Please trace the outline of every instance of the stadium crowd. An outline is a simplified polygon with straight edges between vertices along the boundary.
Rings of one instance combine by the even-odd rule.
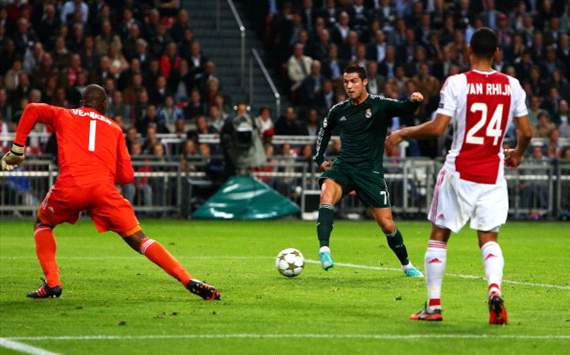
[[[527,92],[529,110],[536,137],[544,137],[543,158],[570,158],[570,148],[561,146],[560,138],[570,138],[568,117],[570,54],[569,39],[570,23],[568,2],[556,0],[495,1],[443,0],[340,0],[244,1],[271,57],[272,63],[294,105],[285,109],[282,115],[264,107],[255,112],[257,124],[267,139],[274,135],[315,135],[321,118],[331,106],[345,98],[340,80],[343,68],[351,61],[367,68],[369,75],[369,92],[401,100],[417,89],[427,98],[418,116],[397,118],[392,122],[393,129],[429,119],[437,106],[439,89],[447,76],[464,71],[468,67],[465,48],[474,30],[487,25],[499,33],[503,50],[495,65],[496,69],[517,77]],[[193,35],[188,12],[176,1],[36,0],[10,0],[0,6],[0,136],[13,132],[26,102],[42,102],[69,107],[77,106],[87,83],[100,83],[109,93],[108,115],[113,116],[124,128],[131,153],[173,160],[220,154],[219,145],[199,143],[198,135],[219,133],[226,118],[233,115],[231,99],[217,76],[215,63],[210,61]],[[312,147],[283,145],[272,147],[266,138],[266,155],[294,156],[310,160]],[[440,156],[442,144],[430,141],[421,144],[411,143],[407,155]],[[165,144],[156,134],[173,133],[185,138],[178,144]],[[53,141],[45,145],[30,141],[31,153],[53,152]],[[9,144],[3,140],[2,150]]]
[[[199,41],[194,39],[187,10],[181,8],[178,1],[125,1],[117,2],[98,0],[88,2],[79,0],[61,1],[16,1],[5,2],[0,8],[0,108],[0,135],[13,131],[27,102],[42,102],[65,107],[79,107],[81,95],[89,83],[98,83],[106,89],[109,96],[108,115],[114,117],[123,127],[129,139],[129,150],[136,155],[139,151],[144,154],[161,155],[156,133],[179,133],[194,141],[199,133],[215,133],[230,112],[230,98],[223,91],[215,70],[215,65],[203,52]],[[46,147],[32,143],[32,153],[41,153]],[[181,152],[168,150],[167,155]]]
[[[535,137],[545,138],[544,154],[550,158],[570,157],[570,150],[559,145],[560,137],[569,138],[568,105],[570,98],[570,43],[570,7],[567,1],[545,0],[502,1],[486,0],[296,0],[290,1],[268,0],[265,7],[258,6],[258,2],[249,1],[251,16],[266,19],[258,22],[257,30],[272,55],[273,64],[292,100],[308,112],[316,108],[321,116],[334,104],[345,99],[341,79],[343,68],[351,62],[367,68],[369,78],[368,92],[396,99],[406,98],[417,89],[427,98],[418,116],[402,117],[393,121],[393,128],[430,119],[439,102],[439,91],[447,76],[468,70],[469,64],[464,51],[474,31],[484,25],[498,31],[502,50],[495,64],[496,69],[519,79],[527,94],[530,117]],[[407,152],[411,155],[441,156],[433,141],[419,146],[413,143]],[[508,134],[513,139],[512,127]]]

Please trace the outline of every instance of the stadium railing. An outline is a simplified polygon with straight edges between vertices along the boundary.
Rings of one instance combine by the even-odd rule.
[[[251,51],[251,56],[249,62],[249,84],[248,101],[250,106],[256,105],[255,98],[256,96],[254,92],[254,62],[259,67],[262,73],[266,83],[268,84],[272,93],[274,97],[275,103],[274,112],[280,115],[281,111],[281,97],[270,75],[257,50],[254,47]]]
[[[189,218],[193,210],[199,206],[216,191],[222,182],[222,170],[214,161],[221,163],[221,157],[214,156],[207,158],[195,157],[182,164],[177,161],[157,161],[150,157],[133,161],[136,180],[134,184],[122,188],[122,192],[132,203],[138,213],[154,217],[167,216]],[[570,162],[548,162],[526,162],[518,169],[506,169],[506,175],[510,196],[509,216],[519,219],[534,218],[568,218],[570,211]],[[385,175],[394,212],[401,218],[424,218],[432,197],[436,174],[441,166],[441,162],[423,158],[387,158],[385,166]],[[57,166],[49,159],[30,159],[18,170],[0,172],[0,216],[33,216],[39,204],[57,177]],[[316,218],[320,193],[317,180],[320,175],[315,165],[299,157],[283,156],[274,156],[267,165],[252,172],[254,176],[300,205],[302,212],[301,217],[307,219]],[[342,217],[356,219],[367,218],[366,209],[355,195],[349,194],[338,208]]]

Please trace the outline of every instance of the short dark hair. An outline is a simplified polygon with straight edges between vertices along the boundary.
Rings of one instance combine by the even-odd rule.
[[[481,58],[492,58],[494,55],[498,46],[498,38],[496,33],[492,29],[485,27],[483,27],[474,32],[470,42],[470,46],[472,50],[474,55]]]
[[[357,65],[350,65],[345,68],[344,73],[348,74],[349,73],[357,73],[361,80],[363,80],[367,78],[367,74],[365,68],[362,67]]]

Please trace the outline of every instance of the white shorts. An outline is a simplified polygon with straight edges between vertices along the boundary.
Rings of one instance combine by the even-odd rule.
[[[460,179],[459,174],[442,167],[438,175],[431,206],[427,219],[437,226],[449,229],[455,233],[459,232],[470,218],[470,227],[475,230],[486,231],[494,230],[506,222],[508,211],[508,192],[505,178],[495,185],[477,183]]]

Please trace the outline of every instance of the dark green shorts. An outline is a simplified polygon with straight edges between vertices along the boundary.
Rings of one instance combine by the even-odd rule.
[[[354,190],[358,197],[367,207],[376,208],[391,208],[390,198],[386,183],[381,173],[374,171],[370,166],[361,166],[335,162],[331,168],[323,173],[319,179],[319,184],[322,184],[327,177],[342,186],[343,194],[347,194]]]

